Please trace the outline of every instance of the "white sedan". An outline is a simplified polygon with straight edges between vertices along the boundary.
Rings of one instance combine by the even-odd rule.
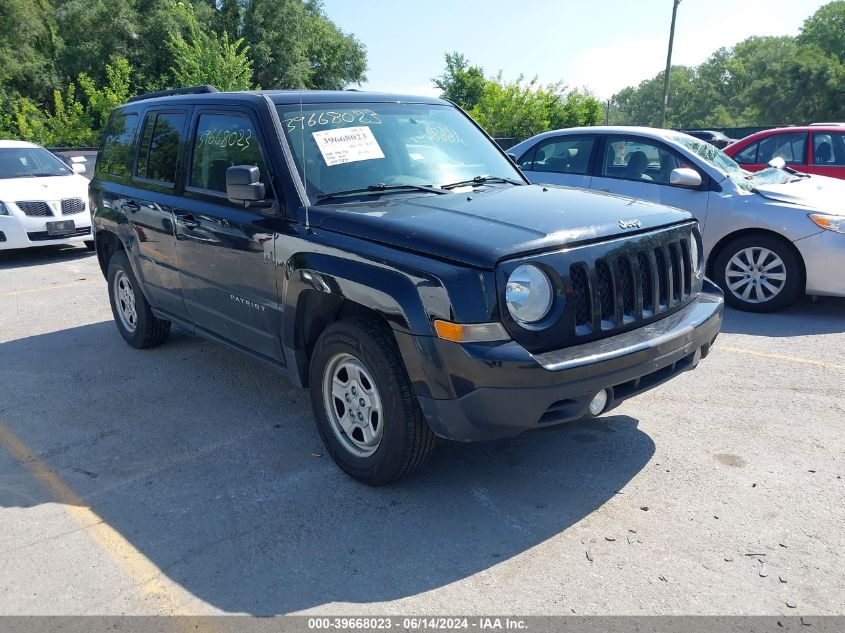
[[[661,203],[693,212],[701,225],[708,275],[723,289],[727,303],[742,309],[759,312],[770,311],[787,305],[804,294],[845,297],[845,229],[845,181],[800,173],[786,167],[782,159],[766,170],[751,174],[718,149],[689,135],[669,130],[635,127],[587,127],[558,130],[537,135],[507,150],[531,182],[578,187]]]
[[[85,167],[75,162],[71,168],[50,152],[35,144],[19,141],[0,140],[0,250],[59,244],[83,243],[91,250],[94,246],[91,233],[91,218],[88,199],[88,181],[80,174]]]

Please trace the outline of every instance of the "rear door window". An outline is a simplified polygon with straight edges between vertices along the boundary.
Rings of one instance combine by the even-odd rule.
[[[821,166],[845,166],[845,133],[841,132],[826,132],[822,133],[814,132],[813,151],[813,164]]]
[[[520,162],[520,167],[525,170],[539,172],[547,172],[584,175],[588,174],[590,159],[595,139],[594,137],[557,137],[541,143]]]
[[[186,120],[186,113],[158,112],[146,115],[138,157],[135,168],[135,176],[169,185],[174,185],[175,181],[181,134]]]

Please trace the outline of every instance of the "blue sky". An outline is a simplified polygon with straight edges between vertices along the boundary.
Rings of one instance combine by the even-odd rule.
[[[374,90],[436,95],[430,79],[442,73],[444,52],[460,51],[491,76],[501,69],[506,79],[538,75],[542,83],[563,80],[570,86],[589,87],[601,98],[607,98],[620,89],[651,77],[665,66],[672,0],[524,0],[520,2],[497,0],[323,0],[326,13],[344,31],[353,33],[366,45],[368,53],[368,82],[362,87]],[[700,63],[719,47],[732,45],[751,35],[797,35],[804,20],[827,0],[682,0],[678,10],[673,63],[692,65]]]

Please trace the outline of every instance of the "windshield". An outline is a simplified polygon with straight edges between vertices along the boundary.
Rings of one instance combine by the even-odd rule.
[[[62,161],[45,149],[36,147],[19,147],[17,148],[0,148],[0,179],[57,176],[69,175],[73,173]]]
[[[507,158],[460,111],[449,105],[378,103],[305,104],[300,112],[299,105],[285,104],[277,107],[300,175],[307,183],[307,191],[312,204],[339,192],[404,192],[397,185],[409,185],[404,191],[420,195],[432,195],[424,187],[440,187],[464,181],[501,178],[525,182]]]
[[[681,145],[696,155],[703,160],[730,176],[732,172],[742,172],[741,166],[719,149],[709,143],[687,135],[677,135],[672,137],[672,140]]]
[[[719,149],[707,143],[686,135],[677,135],[671,138],[714,167],[722,171],[742,189],[746,191],[754,191],[757,186],[775,184],[783,184],[804,178],[784,170],[770,167],[756,173],[751,173],[741,168],[741,166]]]

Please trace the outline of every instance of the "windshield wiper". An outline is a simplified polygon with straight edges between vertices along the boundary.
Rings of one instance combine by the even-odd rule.
[[[493,182],[502,182],[517,185],[524,185],[524,182],[514,179],[502,177],[480,175],[468,180],[460,181],[440,186],[443,189],[450,189],[462,186],[482,184]]]
[[[443,189],[428,185],[404,184],[392,184],[378,183],[361,188],[340,191],[321,194],[316,195],[318,201],[357,195],[367,195],[385,193],[408,191],[421,191],[439,194],[447,193]]]

